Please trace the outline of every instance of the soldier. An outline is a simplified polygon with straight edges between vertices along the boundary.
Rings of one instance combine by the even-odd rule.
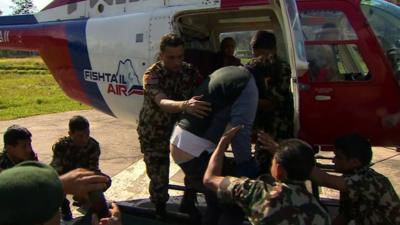
[[[32,136],[30,132],[27,128],[16,125],[11,125],[6,131],[3,136],[4,142],[4,149],[2,153],[0,153],[0,171],[10,168],[23,161],[32,160],[38,160],[35,152],[33,151],[31,143],[31,138]]]
[[[69,135],[58,140],[58,142],[53,145],[53,157],[50,165],[56,170],[59,175],[62,175],[77,168],[83,168],[100,173],[99,165],[100,149],[99,143],[94,138],[90,137],[89,123],[87,119],[81,116],[73,116],[69,122]],[[65,197],[62,207],[62,214],[63,220],[68,221],[72,219],[72,214],[69,206],[69,202]],[[80,204],[85,203],[86,199],[77,199]]]
[[[375,171],[369,166],[372,158],[372,151],[370,143],[364,138],[356,134],[347,134],[336,139],[335,146],[333,163],[337,172],[343,173],[343,176],[336,176],[328,174],[315,167],[310,178],[319,185],[335,189],[340,190],[340,203],[339,214],[335,219],[333,224],[347,224],[353,220],[356,225],[391,225],[400,224],[400,200],[388,179]]]
[[[34,225],[38,224],[49,225],[60,225],[59,209],[64,197],[64,193],[80,195],[87,195],[89,191],[101,190],[106,186],[107,178],[82,169],[78,169],[67,173],[60,177],[57,174],[50,166],[38,162],[30,161],[25,161],[12,168],[0,173],[0,197],[1,201],[0,208],[1,215],[0,220],[0,225],[8,225],[12,224],[17,225]],[[111,217],[102,219],[101,225],[121,225],[120,213],[117,206],[113,205],[110,211]],[[91,224],[95,225],[99,224],[98,220],[93,220]]]
[[[137,130],[141,147],[141,151],[144,155],[144,160],[146,167],[147,174],[150,179],[149,191],[151,200],[155,206],[157,217],[161,218],[165,216],[165,212],[166,203],[169,197],[168,193],[169,173],[169,139],[171,135],[174,124],[180,112],[185,112],[200,117],[206,116],[209,109],[209,103],[200,101],[201,96],[196,96],[192,97],[192,91],[196,85],[200,83],[202,79],[198,71],[189,64],[183,62],[184,46],[184,41],[174,34],[166,34],[161,38],[160,49],[160,60],[148,68],[143,77],[144,95],[144,102],[139,117],[139,121]],[[184,198],[190,194],[185,193]]]
[[[255,58],[248,63],[250,66],[255,67],[263,61],[268,61],[270,66],[263,71],[264,75],[256,77],[257,84],[259,91],[259,103],[258,110],[254,124],[254,129],[260,131],[259,135],[263,135],[268,134],[277,141],[293,137],[294,123],[294,105],[290,82],[291,76],[291,70],[289,65],[276,55],[276,40],[274,34],[266,31],[258,31],[252,39],[251,44]],[[255,153],[255,157],[260,165],[261,173],[267,172],[271,165],[272,159],[272,154],[259,148],[260,144],[256,142]]]
[[[224,201],[232,201],[238,204],[244,211],[249,220],[253,224],[302,224],[325,225],[331,224],[329,215],[312,195],[307,190],[304,183],[308,178],[315,164],[314,154],[312,148],[304,142],[297,139],[290,139],[280,143],[278,149],[273,158],[271,169],[271,176],[267,175],[261,180],[253,180],[246,178],[223,177],[221,174],[223,163],[224,153],[231,140],[240,127],[235,127],[224,134],[211,158],[204,177],[204,185],[213,191],[217,193],[219,198]]]

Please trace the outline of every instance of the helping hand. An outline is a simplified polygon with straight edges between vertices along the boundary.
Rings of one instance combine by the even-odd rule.
[[[211,111],[211,104],[208,102],[204,101],[200,101],[200,99],[204,96],[200,95],[202,96],[194,96],[190,99],[184,102],[184,110],[188,113],[197,117],[202,118],[203,118],[209,114],[207,113]]]

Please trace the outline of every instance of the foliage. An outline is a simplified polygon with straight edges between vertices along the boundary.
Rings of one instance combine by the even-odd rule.
[[[90,108],[68,98],[61,90],[52,76],[49,72],[41,59],[37,57],[33,58],[11,59],[0,59],[0,120],[7,120],[35,115],[52,113],[84,109]]]
[[[35,7],[33,3],[33,0],[12,0],[12,1],[15,5],[16,6],[11,6],[12,11],[13,10],[12,14],[15,15],[29,14],[33,14],[35,11]]]

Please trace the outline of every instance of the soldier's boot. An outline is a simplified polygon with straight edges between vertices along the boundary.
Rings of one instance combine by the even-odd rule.
[[[185,189],[183,197],[180,205],[179,210],[181,213],[185,213],[189,215],[191,222],[191,224],[201,224],[202,217],[200,212],[196,206],[195,204],[197,201],[197,193],[195,190],[191,189]]]
[[[62,204],[61,208],[62,220],[65,221],[71,221],[73,218],[72,212],[71,211],[69,203],[70,205],[70,203],[67,198],[65,198]]]
[[[155,216],[157,220],[165,220],[167,216],[166,209],[166,203],[156,203],[155,206],[155,211],[156,215]]]

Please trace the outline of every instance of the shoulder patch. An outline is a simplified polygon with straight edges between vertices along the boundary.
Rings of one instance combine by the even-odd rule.
[[[156,76],[152,74],[144,74],[143,78],[143,82],[144,86],[147,85],[155,85],[159,83],[159,78]]]

